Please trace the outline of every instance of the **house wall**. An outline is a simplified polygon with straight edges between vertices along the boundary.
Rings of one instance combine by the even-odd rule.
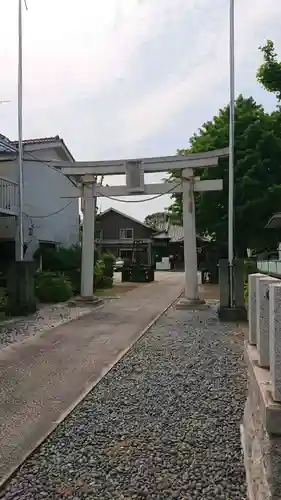
[[[99,218],[96,225],[97,229],[101,229],[103,233],[101,238],[104,240],[120,240],[120,229],[133,229],[133,239],[149,239],[154,231],[134,221],[127,217],[117,213],[113,212],[109,212]]]
[[[80,192],[68,179],[59,172],[39,162],[33,161],[24,161],[24,215],[25,241],[29,241],[28,229],[30,225],[34,225],[34,234],[39,241],[57,243],[67,247],[78,243],[79,239],[79,211],[78,198],[74,199],[67,199],[67,196],[79,196]],[[17,180],[17,167],[16,162],[4,162],[0,164],[0,177],[2,176],[12,180]],[[54,149],[46,149],[44,150],[36,151],[35,156],[41,160],[58,160],[59,156]],[[5,239],[13,233],[13,229],[9,225],[14,226],[14,222],[11,218],[9,223],[6,219],[0,226],[0,238]],[[54,215],[46,217],[40,217],[60,211],[62,211]]]

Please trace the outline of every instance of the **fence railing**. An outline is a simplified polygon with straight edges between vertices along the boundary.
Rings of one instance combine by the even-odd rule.
[[[269,274],[257,273],[249,275],[248,308],[249,330],[249,344],[256,347],[258,353],[259,366],[270,371],[270,378],[272,385],[272,393],[273,399],[277,402],[281,403],[281,360],[280,356],[281,350],[281,280],[277,276],[281,271],[281,261],[263,261],[263,264],[259,268],[260,271],[264,270]],[[268,275],[273,273],[275,276]]]
[[[257,268],[259,272],[264,273],[270,275],[277,276],[281,278],[281,261],[279,260],[265,260],[263,261],[258,261],[257,264]]]
[[[15,182],[2,177],[0,177],[0,214],[2,213],[14,215],[17,215],[18,211],[18,183]]]

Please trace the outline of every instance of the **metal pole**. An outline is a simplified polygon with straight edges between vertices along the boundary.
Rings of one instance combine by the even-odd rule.
[[[234,303],[233,263],[234,255],[234,138],[235,116],[235,50],[234,46],[235,42],[234,33],[234,16],[235,18],[234,0],[230,0],[230,28],[229,51],[230,77],[230,102],[229,109],[230,107],[229,118],[229,195],[228,218],[228,256],[229,268],[230,290],[230,307],[233,307]]]
[[[23,227],[23,153],[22,130],[22,0],[19,0],[18,7],[18,153],[19,175],[19,205],[18,226],[18,238],[19,248],[18,257],[21,262],[24,256],[23,253],[24,242]]]

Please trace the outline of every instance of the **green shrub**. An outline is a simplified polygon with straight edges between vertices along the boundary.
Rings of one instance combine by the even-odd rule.
[[[113,284],[113,277],[109,277],[104,275],[101,280],[99,284],[99,288],[105,289],[112,288]]]
[[[98,260],[95,262],[94,275],[94,290],[102,287],[102,280],[104,276],[104,272],[105,266],[104,262],[102,260]]]
[[[105,253],[103,254],[102,254],[101,258],[105,265],[104,272],[105,277],[112,278],[113,278],[114,270],[114,266],[116,259],[113,253]]]
[[[61,272],[66,270],[79,269],[81,265],[81,248],[78,246],[74,246],[70,248],[62,248],[64,247],[56,248],[41,248],[40,252],[42,256],[42,265],[43,271]]]
[[[64,271],[63,272],[62,274],[71,282],[74,296],[75,295],[79,295],[81,287],[81,273],[80,269],[74,269],[70,270]]]
[[[73,293],[73,289],[72,285],[70,281],[67,277],[62,274],[51,272],[43,272],[37,275],[35,283],[35,290],[36,296],[40,302],[62,302],[66,301],[72,297]]]
[[[245,277],[246,281],[248,279],[248,275],[251,274],[258,272],[257,267],[257,263],[256,259],[251,259],[253,260],[248,259],[250,260],[246,260],[244,264],[245,264]]]
[[[71,285],[72,289],[72,294],[79,295],[81,288],[81,257],[82,251],[80,246],[74,246],[70,248],[42,248],[40,252],[42,256],[42,266],[44,275],[60,277],[61,281],[63,279]],[[108,288],[112,287],[113,281],[113,272],[115,260],[115,256],[111,253],[104,253],[101,257],[99,250],[96,249],[94,255],[95,262],[94,281],[94,289],[101,288]],[[57,301],[50,297],[50,299],[38,299],[44,301]],[[66,299],[59,299],[59,301],[67,300],[69,297]]]

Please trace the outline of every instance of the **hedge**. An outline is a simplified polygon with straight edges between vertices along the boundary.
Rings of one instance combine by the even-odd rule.
[[[70,248],[46,249],[43,248],[40,252],[42,256],[42,268],[43,272],[57,273],[64,276],[72,285],[72,291],[74,295],[79,295],[81,288],[81,256],[82,252],[80,246],[75,246]],[[109,288],[113,286],[113,272],[115,260],[115,256],[110,253],[104,253],[102,256],[99,251],[95,249],[94,261],[95,259],[94,284],[94,289]]]
[[[73,293],[73,289],[71,281],[67,277],[62,274],[51,272],[43,272],[36,275],[35,286],[35,292],[36,296],[39,301],[48,303],[55,302],[63,302],[68,300],[72,297]]]

